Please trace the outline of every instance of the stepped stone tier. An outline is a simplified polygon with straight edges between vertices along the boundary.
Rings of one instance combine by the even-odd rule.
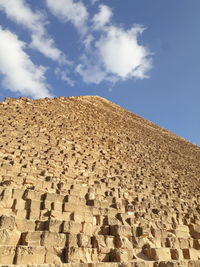
[[[200,266],[200,148],[169,132],[139,117],[100,97],[94,96],[33,100],[25,98],[17,99],[6,99],[0,103],[0,266],[18,265],[23,266],[47,266],[120,267],[124,266],[151,267],[185,267]]]

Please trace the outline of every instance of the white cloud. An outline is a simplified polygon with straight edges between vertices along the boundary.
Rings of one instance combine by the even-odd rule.
[[[66,59],[65,55],[58,49],[55,47],[54,40],[50,38],[48,38],[44,35],[34,34],[32,34],[32,41],[30,45],[30,47],[35,49],[47,57],[62,64],[69,64],[70,66],[71,62],[70,61]]]
[[[92,66],[88,61],[88,64],[86,65],[80,64],[76,67],[75,71],[82,76],[84,82],[89,84],[90,83],[98,84],[104,80],[105,80],[106,76],[105,77],[105,72],[100,69],[100,66],[96,65],[94,65]]]
[[[111,8],[107,6],[102,4],[103,5],[99,5],[99,13],[95,14],[95,16],[93,18],[94,28],[97,29],[98,29],[105,26],[108,22],[109,23],[112,16],[113,15],[112,12]]]
[[[116,75],[122,79],[125,79],[133,77],[142,79],[147,77],[146,73],[151,66],[151,62],[148,57],[149,53],[146,48],[139,44],[137,38],[138,38],[138,34],[142,33],[143,29],[142,27],[138,26],[133,27],[131,30],[126,31],[114,26],[112,26],[107,28],[105,33],[96,44],[97,49],[99,53],[99,58],[101,62],[104,66],[106,72],[111,73]]]
[[[30,96],[36,98],[50,97],[52,96],[49,92],[49,87],[46,83],[45,78],[45,73],[46,69],[42,66],[38,66],[34,64],[24,50],[26,46],[25,43],[18,39],[18,37],[13,33],[7,30],[3,30],[0,26],[0,74],[4,77],[2,82],[4,87],[12,91],[20,93],[21,95]]]
[[[90,45],[89,50],[85,52],[84,56],[81,57],[81,63],[76,67],[76,71],[80,74],[85,82],[90,83],[94,83],[98,84],[103,81],[109,81],[113,83],[133,78],[143,79],[148,77],[148,72],[151,68],[151,55],[149,51],[143,46],[139,44],[138,39],[138,35],[143,33],[144,28],[138,25],[136,25],[129,30],[125,30],[121,28],[112,25],[108,25],[101,28],[100,33],[100,39],[93,41],[93,46]]]
[[[57,67],[55,70],[55,73],[57,77],[58,78],[64,81],[69,85],[72,87],[75,85],[75,81],[72,80],[69,76],[69,75],[68,71],[64,70],[61,70],[61,69]]]
[[[85,32],[86,28],[86,22],[88,18],[88,13],[86,8],[84,4],[80,1],[75,2],[74,0],[56,0],[58,1],[52,0],[46,0],[47,5],[51,12],[60,19],[65,22],[70,21],[79,31],[80,32]]]
[[[58,61],[63,63],[65,61],[67,62],[64,55],[55,45],[54,40],[50,37],[48,35],[45,28],[45,19],[41,12],[33,12],[29,6],[28,6],[24,0],[0,0],[0,10],[3,10],[6,14],[8,18],[17,23],[22,25],[26,28],[31,32],[32,40],[31,47],[38,50],[40,52],[45,56],[53,60]]]

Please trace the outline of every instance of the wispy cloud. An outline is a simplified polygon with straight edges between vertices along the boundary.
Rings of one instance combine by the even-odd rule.
[[[5,30],[0,27],[0,73],[3,77],[2,83],[4,87],[12,91],[17,92],[23,95],[30,96],[36,98],[50,97],[52,96],[49,91],[49,87],[45,79],[45,73],[46,69],[42,66],[38,66],[33,63],[30,58],[25,52],[26,44],[18,39],[17,35],[7,30]]]
[[[57,1],[53,0],[46,0],[47,5],[53,14],[61,20],[65,22],[70,22],[77,28],[80,33],[82,33],[86,31],[86,24],[88,17],[88,12],[85,6],[81,1],[67,0],[61,0]]]
[[[72,87],[75,85],[75,81],[70,78],[69,71],[65,70],[62,70],[62,69],[58,67],[55,69],[55,73],[57,78],[62,80],[66,82],[66,83]]]
[[[144,27],[140,25],[135,25],[130,29],[127,30],[114,24],[111,19],[113,15],[111,8],[105,5],[99,5],[99,12],[95,14],[92,20],[92,25],[90,29],[90,33],[85,38],[84,42],[86,50],[80,59],[82,61],[77,65],[76,70],[82,77],[84,82],[100,84],[103,81],[109,81],[114,84],[118,81],[124,81],[132,78],[143,79],[148,77],[148,73],[152,66],[151,55],[148,49],[139,43],[138,38],[144,31]],[[94,71],[95,75],[90,76]]]
[[[23,27],[29,30],[31,34],[32,41],[30,46],[40,52],[45,56],[55,61],[63,62],[68,63],[62,51],[57,48],[53,39],[54,38],[49,37],[45,28],[45,23],[46,23],[44,15],[40,12],[33,12],[27,3],[23,0],[0,0],[0,9],[6,13],[7,17],[18,24],[23,25]]]
[[[96,30],[100,29],[106,25],[106,24],[110,22],[110,20],[113,15],[111,8],[107,7],[109,6],[103,5],[99,5],[99,12],[96,14],[94,16],[92,20],[94,25],[94,27]]]
[[[57,17],[59,21],[67,24],[69,21],[75,28],[79,35],[79,44],[81,49],[77,50],[78,60],[72,62],[66,59],[65,54],[57,47],[53,38],[47,33],[46,24],[49,23],[45,14],[37,10],[33,10],[31,6],[27,4],[26,0],[0,0],[0,10],[5,12],[8,18],[14,22],[20,25],[29,32],[32,41],[28,44],[18,39],[17,35],[7,30],[0,29],[1,38],[0,47],[0,72],[3,76],[3,84],[5,88],[27,95],[34,97],[40,97],[51,96],[45,77],[46,68],[42,66],[38,66],[33,63],[27,53],[26,47],[35,49],[47,57],[58,63],[54,72],[57,78],[64,81],[70,86],[74,86],[75,82],[71,75],[72,71],[86,83],[91,84],[99,84],[104,81],[108,82],[111,89],[115,83],[119,81],[125,81],[129,79],[143,79],[148,77],[148,73],[152,66],[151,59],[151,54],[147,48],[140,44],[139,39],[145,28],[140,25],[133,25],[129,30],[113,22],[114,10],[107,5],[103,4],[99,4],[96,14],[91,14],[89,5],[88,8],[83,1],[77,0],[45,0],[46,4],[51,13]],[[91,0],[90,4],[101,3],[97,0]]]
[[[147,49],[138,43],[138,35],[142,33],[144,29],[140,26],[135,26],[129,30],[125,30],[114,26],[110,26],[105,29],[104,33],[101,37],[95,44],[97,51],[99,55],[99,61],[104,67],[106,73],[111,73],[124,80],[133,77],[142,79],[147,77],[147,73],[151,66],[151,61],[148,57],[150,54]]]
[[[152,66],[151,61],[151,54],[148,49],[139,43],[138,38],[144,31],[144,27],[140,25],[133,25],[129,30],[112,23],[113,11],[109,6],[102,4],[99,5],[99,10],[94,16],[90,16],[85,6],[82,1],[64,0],[57,1],[51,0],[46,0],[48,6],[52,13],[64,22],[71,22],[77,28],[81,38],[80,39],[85,50],[80,57],[80,62],[76,65],[75,70],[83,79],[84,82],[98,84],[104,81],[108,81],[115,84],[118,81],[124,81],[132,78],[143,79],[148,77],[148,73]],[[96,1],[92,1],[93,5]]]

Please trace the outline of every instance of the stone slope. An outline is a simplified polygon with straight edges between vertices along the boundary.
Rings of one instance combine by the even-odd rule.
[[[78,97],[36,100],[22,99],[7,99],[0,104],[0,264],[15,264],[19,265],[36,264],[61,264],[72,266],[124,266],[200,266],[200,221],[199,210],[200,190],[199,186],[200,174],[200,148],[150,122],[143,119],[102,98],[95,96]]]

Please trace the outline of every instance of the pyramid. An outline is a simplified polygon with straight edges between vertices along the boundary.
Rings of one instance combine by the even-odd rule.
[[[32,100],[25,98],[16,99],[8,98],[0,103],[0,266],[64,266],[103,267],[132,266],[143,267],[200,266],[200,148],[164,129],[98,96],[82,96],[78,97]]]

